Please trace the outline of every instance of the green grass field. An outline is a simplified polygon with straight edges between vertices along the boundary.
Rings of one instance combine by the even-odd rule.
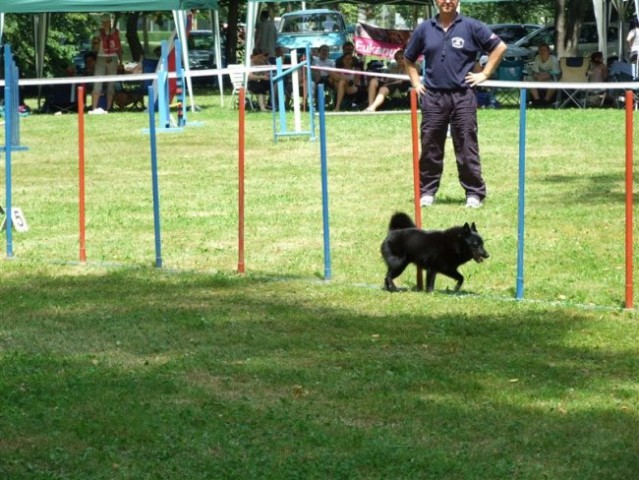
[[[158,136],[163,269],[155,268],[149,137],[147,114],[128,112],[86,117],[87,264],[78,263],[78,116],[33,115],[22,120],[22,142],[30,150],[13,154],[13,203],[25,212],[30,231],[14,234],[14,258],[6,259],[3,231],[0,291],[0,479],[523,479],[628,480],[639,472],[639,331],[636,310],[625,310],[624,112],[620,110],[533,110],[528,113],[524,300],[516,301],[518,157],[518,110],[479,111],[482,162],[490,196],[482,209],[465,210],[450,144],[438,203],[421,215],[425,228],[443,228],[473,220],[484,237],[490,260],[460,267],[467,280],[460,294],[452,294],[453,281],[439,276],[434,295],[416,291],[413,266],[396,282],[407,290],[393,295],[380,290],[385,270],[378,250],[393,211],[414,212],[409,115],[368,115],[327,117],[332,279],[324,281],[319,143],[300,138],[274,141],[270,114],[248,113],[246,149],[246,275],[237,274],[238,210],[237,110],[220,107],[218,96],[196,95],[201,110],[187,119],[202,124]]]

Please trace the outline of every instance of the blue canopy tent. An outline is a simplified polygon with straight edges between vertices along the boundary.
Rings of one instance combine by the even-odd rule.
[[[212,10],[214,15],[215,53],[215,61],[219,68],[221,64],[221,53],[218,8],[217,0],[1,0],[0,5],[0,38],[2,37],[5,14],[34,14],[34,36],[36,47],[36,71],[38,78],[43,76],[44,52],[50,16],[51,13],[86,12],[158,11],[171,10],[175,21],[178,37],[181,41],[183,59],[188,59],[188,48],[186,40],[186,10]],[[187,76],[187,83],[192,107],[194,107],[191,79],[188,75],[189,68],[188,61],[184,61],[184,66]],[[218,73],[218,83],[222,92],[222,76]]]

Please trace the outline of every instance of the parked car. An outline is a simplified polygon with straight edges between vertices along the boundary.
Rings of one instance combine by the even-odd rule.
[[[544,26],[537,24],[492,24],[487,26],[507,44],[511,44],[528,35],[542,28]]]
[[[187,41],[189,53],[189,67],[194,70],[203,69],[213,69],[215,64],[214,57],[214,37],[211,30],[194,30],[189,33]]]
[[[212,30],[193,30],[189,33],[187,42],[189,51],[189,68],[192,70],[203,70],[216,68],[215,59],[215,39]],[[214,84],[216,81],[216,77],[194,77],[192,81],[197,85]],[[223,68],[226,64],[224,56],[224,45],[221,46],[222,56],[221,60]]]
[[[556,54],[555,44],[556,32],[555,26],[550,25],[542,28],[524,37],[512,44],[508,45],[508,49],[505,56],[506,59],[516,59],[520,58],[527,62],[532,61],[537,53],[538,47],[541,43],[547,43],[550,47],[552,53]],[[579,41],[577,47],[577,54],[583,56],[588,56],[599,49],[597,27],[596,23],[592,22],[586,22],[581,25]],[[616,25],[609,25],[607,35],[607,43],[608,57],[612,57],[619,56],[619,33]]]
[[[341,13],[333,10],[322,9],[302,10],[282,15],[279,25],[277,44],[285,49],[285,53],[295,49],[301,52],[309,45],[313,48],[326,44],[329,48],[329,56],[334,59],[342,55],[341,47],[347,40],[347,36],[355,30],[351,27],[347,28],[345,20]]]

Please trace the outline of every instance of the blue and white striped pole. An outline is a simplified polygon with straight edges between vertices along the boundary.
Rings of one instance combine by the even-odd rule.
[[[155,264],[157,268],[162,268],[161,237],[160,218],[159,195],[159,191],[157,167],[157,153],[156,136],[155,113],[155,109],[150,106],[148,110],[149,112],[149,127],[150,139],[151,161],[152,184],[153,200],[154,225],[155,243]],[[152,86],[148,86],[148,98],[153,99],[154,92]]]
[[[325,116],[325,105],[324,84],[318,84],[318,103],[319,115],[320,137],[320,151],[321,173],[322,197],[323,223],[324,249],[324,280],[331,280],[331,264],[330,241],[329,213],[328,194],[327,163],[326,133]]]
[[[520,118],[519,141],[519,167],[518,190],[518,232],[517,255],[517,265],[516,298],[518,300],[523,299],[524,267],[525,207],[525,179],[526,165],[525,158],[526,150],[525,146],[526,134],[526,103],[527,94],[525,88],[520,88]]]

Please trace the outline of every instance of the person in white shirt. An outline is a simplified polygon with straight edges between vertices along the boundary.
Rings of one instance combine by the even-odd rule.
[[[329,47],[326,45],[321,45],[318,50],[318,56],[312,58],[312,65],[320,67],[335,68],[335,62],[329,56]],[[314,84],[324,83],[333,88],[331,77],[332,72],[324,70],[312,70]]]
[[[534,60],[532,67],[532,81],[549,82],[557,80],[561,73],[560,65],[556,56],[550,54],[550,50],[549,45],[543,43],[538,46],[538,53]],[[544,92],[537,89],[530,89],[533,105],[538,106],[546,106],[551,104],[556,93],[554,89],[546,89]],[[543,99],[540,97],[543,92]]]
[[[628,49],[630,52],[630,62],[632,63],[633,73],[633,77],[636,78],[639,76],[638,68],[639,60],[639,19],[635,16],[631,21],[630,25],[630,29],[626,39],[627,41]]]

